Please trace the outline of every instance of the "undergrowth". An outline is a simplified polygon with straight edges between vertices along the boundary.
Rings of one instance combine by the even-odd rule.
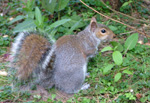
[[[91,17],[96,16],[98,23],[102,23],[106,25],[116,34],[118,46],[112,44],[110,51],[101,52],[101,48],[95,57],[89,60],[88,69],[89,76],[85,78],[87,79],[84,81],[90,84],[90,88],[86,90],[81,91],[73,96],[68,102],[87,103],[109,103],[121,103],[150,102],[150,46],[143,44],[137,44],[131,49],[126,49],[125,45],[126,39],[131,35],[130,31],[127,27],[123,25],[106,19],[88,9],[79,2],[79,0],[66,0],[66,3],[62,4],[64,6],[57,8],[61,3],[55,3],[58,5],[55,5],[57,9],[49,10],[49,7],[42,7],[47,4],[44,3],[49,0],[42,2],[38,0],[27,0],[27,3],[18,0],[10,2],[2,2],[8,5],[4,10],[10,9],[6,15],[0,17],[0,72],[4,71],[8,72],[9,66],[9,61],[7,57],[9,54],[9,49],[14,38],[20,31],[31,29],[29,28],[36,29],[43,31],[48,32],[53,39],[56,40],[60,37],[64,35],[75,34],[83,29],[87,25],[89,24]],[[52,98],[47,99],[47,101],[43,101],[40,96],[34,95],[34,96],[29,93],[12,92],[12,84],[11,77],[9,76],[0,75],[0,102],[25,102],[29,103],[36,102],[44,103],[51,102],[57,103],[59,101],[55,101],[55,94]],[[122,4],[120,11],[128,14],[134,11],[134,10],[139,12],[141,18],[143,15],[144,20],[148,18],[149,13],[148,13],[147,9],[143,9],[142,3],[140,0],[132,1],[121,0]],[[84,0],[87,4],[109,16],[111,15],[119,21],[120,17],[126,19],[126,18],[120,15],[115,15],[107,8],[98,1],[94,2],[94,0]],[[116,51],[120,55],[121,61],[117,62],[115,60],[113,57],[113,53]],[[142,24],[135,23],[134,25],[141,26]],[[125,35],[118,35],[122,33],[125,33]],[[108,2],[105,3],[111,7]],[[132,23],[132,20],[127,21]],[[3,11],[0,9],[1,13]],[[26,25],[30,23],[27,27]],[[130,10],[132,7],[132,11]],[[119,47],[119,49],[115,49]]]

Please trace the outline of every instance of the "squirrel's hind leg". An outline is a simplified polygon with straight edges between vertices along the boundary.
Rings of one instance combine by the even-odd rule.
[[[60,67],[62,66],[60,66],[57,68],[56,69],[54,77],[55,83],[55,87],[58,88],[58,89],[63,91],[67,93],[77,93],[81,88],[85,79],[85,73],[83,69],[80,69],[84,67],[80,65],[76,65],[72,66],[74,65],[70,65],[65,69],[61,69]],[[66,69],[67,71],[67,72],[65,71]]]

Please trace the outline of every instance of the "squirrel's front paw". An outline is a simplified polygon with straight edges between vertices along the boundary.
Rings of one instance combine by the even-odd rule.
[[[89,88],[90,86],[91,85],[86,83],[84,84],[83,84],[80,90],[85,90]]]

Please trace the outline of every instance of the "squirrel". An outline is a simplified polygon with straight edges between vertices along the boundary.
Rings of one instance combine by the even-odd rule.
[[[50,42],[47,38],[37,33],[27,32],[23,32],[18,35],[15,40],[12,46],[11,51],[11,57],[13,58],[11,62],[11,67],[12,65],[13,70],[16,70],[15,76],[19,81],[29,80],[29,78],[34,78],[36,82],[35,83],[40,85],[44,87],[45,88],[51,88],[54,86],[58,89],[65,92],[66,93],[76,93],[81,89],[84,82],[87,70],[87,67],[88,59],[94,56],[96,53],[98,49],[98,45],[103,41],[108,41],[112,39],[114,34],[108,27],[102,24],[98,24],[95,18],[93,16],[90,23],[84,30],[80,32],[76,35],[66,35],[61,37],[54,43]]]

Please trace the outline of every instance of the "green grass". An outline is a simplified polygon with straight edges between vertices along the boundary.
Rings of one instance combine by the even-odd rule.
[[[125,58],[124,56],[123,64],[120,66],[115,66],[108,74],[104,75],[103,74],[102,72],[105,66],[106,65],[112,62],[112,58],[110,54],[109,54],[106,56],[101,55],[94,58],[94,62],[91,61],[89,64],[89,72],[91,73],[90,76],[87,81],[88,81],[91,83],[92,87],[90,91],[89,89],[89,93],[94,95],[96,96],[100,96],[102,101],[105,102],[116,102],[121,103],[125,101],[128,102],[135,102],[136,100],[136,94],[138,93],[142,95],[141,102],[144,102],[149,101],[150,93],[149,94],[150,88],[150,47],[138,44],[133,50],[128,52],[126,56]],[[124,73],[123,73],[121,78],[118,82],[114,82],[114,75],[115,77],[116,73],[121,72],[121,74],[123,70],[127,70],[131,72],[132,73],[131,75]],[[98,88],[93,88],[95,87],[97,87]],[[107,97],[106,95],[107,93]]]

